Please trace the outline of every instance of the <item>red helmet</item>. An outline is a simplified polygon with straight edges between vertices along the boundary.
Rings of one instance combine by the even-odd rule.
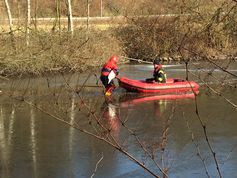
[[[111,62],[118,63],[119,59],[116,55],[114,55],[108,60]]]

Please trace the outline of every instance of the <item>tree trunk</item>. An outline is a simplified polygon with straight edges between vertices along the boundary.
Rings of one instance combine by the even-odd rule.
[[[103,17],[103,0],[101,0],[100,5],[101,6],[100,9],[101,11],[100,16]]]
[[[8,0],[5,0],[5,4],[7,12],[9,25],[10,32],[12,33],[13,27],[12,19],[11,12],[9,5]]]
[[[31,14],[31,7],[30,0],[27,0],[27,17],[26,32],[26,39],[27,47],[29,44],[29,38],[30,28]]]
[[[16,50],[15,41],[13,31],[13,24],[12,20],[11,11],[9,5],[8,0],[5,0],[5,4],[7,12],[9,25],[10,33],[11,38],[12,46],[14,49],[15,50]]]
[[[87,40],[89,37],[89,26],[90,12],[90,0],[87,0]]]
[[[57,4],[56,2],[57,8],[57,19],[59,31],[61,31],[61,5],[60,0],[57,0]]]
[[[73,34],[73,24],[72,13],[71,0],[67,0],[68,12],[68,31],[72,33],[70,34]]]
[[[35,12],[34,17],[35,23],[34,21],[35,30],[37,30],[37,18],[38,4],[38,0],[35,0]]]
[[[18,21],[18,25],[21,26],[21,21],[20,23],[21,16],[20,18],[21,14],[20,9],[20,4],[19,0],[15,1],[17,2],[17,15]]]
[[[54,32],[58,27],[59,33],[61,30],[61,5],[60,0],[55,0],[56,10],[56,15],[53,28],[52,29]]]

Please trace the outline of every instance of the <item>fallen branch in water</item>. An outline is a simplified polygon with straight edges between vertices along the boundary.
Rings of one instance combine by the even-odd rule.
[[[90,178],[93,178],[94,177],[96,172],[98,168],[99,163],[103,160],[104,156],[103,157],[103,152],[101,157],[96,164],[94,171]]]

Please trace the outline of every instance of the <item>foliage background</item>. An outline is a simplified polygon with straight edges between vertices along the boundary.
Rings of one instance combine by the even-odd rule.
[[[59,19],[59,13],[61,17],[67,17],[67,5],[64,1],[58,0],[54,1],[36,0],[31,0],[31,12],[30,43],[26,45],[25,39],[26,37],[25,18],[26,20],[27,5],[25,1],[9,0],[12,15],[15,21],[13,23],[14,27],[13,31],[9,33],[7,21],[1,20],[2,28],[0,35],[0,54],[1,62],[0,67],[2,75],[35,74],[42,74],[46,72],[57,71],[84,71],[89,67],[102,65],[105,60],[110,56],[114,54],[121,56],[149,61],[153,60],[154,56],[159,56],[166,60],[168,59],[181,61],[194,59],[197,60],[209,58],[224,59],[231,57],[236,57],[237,41],[237,3],[233,0],[224,1],[218,0],[206,2],[202,0],[196,1],[189,0],[183,1],[159,1],[151,0],[141,1],[129,0],[111,1],[113,0],[93,1],[89,1],[90,5],[90,21],[86,21],[86,18],[81,20],[74,20],[74,35],[69,33],[67,27],[67,20]],[[87,17],[87,1],[83,0],[72,0],[73,17]],[[101,12],[100,2],[103,2],[103,16],[111,18],[93,18],[95,16],[99,17]],[[34,18],[44,17],[55,18],[50,21],[38,21]],[[6,10],[3,9],[1,18],[6,19]],[[5,9],[2,1],[0,8]]]

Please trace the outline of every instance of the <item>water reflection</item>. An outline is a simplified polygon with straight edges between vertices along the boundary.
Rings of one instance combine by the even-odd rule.
[[[10,177],[6,175],[8,175],[8,163],[9,159],[8,156],[8,152],[9,150],[7,146],[7,142],[5,133],[4,122],[4,115],[2,107],[1,106],[0,121],[0,141],[1,161],[2,159],[1,164],[3,165],[0,165],[2,168],[1,174],[2,176],[0,177]]]
[[[155,100],[153,105],[154,107],[153,112],[154,110],[154,114],[156,118],[162,118],[163,113],[165,112],[167,108],[168,100]]]
[[[68,165],[70,172],[70,177],[72,177],[73,173],[73,159],[74,155],[73,151],[74,151],[73,149],[75,137],[75,132],[76,132],[74,128],[73,127],[69,127],[69,145],[68,143],[69,149],[69,158],[70,162],[69,163],[69,167]],[[75,99],[75,95],[72,95],[71,102],[70,119],[69,123],[71,124],[69,125],[75,125],[75,117],[76,113],[75,108],[76,110]]]
[[[145,103],[155,102],[160,105],[165,105],[166,102],[167,104],[167,101],[182,99],[189,99],[189,98],[193,99],[195,98],[195,94],[193,93],[183,93],[183,94],[178,93],[161,95],[159,94],[141,94],[131,93],[127,93],[123,95],[121,95],[120,100],[120,106],[125,108],[133,105]],[[164,104],[162,104],[163,102]],[[163,109],[162,107],[161,109]]]
[[[22,102],[16,106],[16,101],[10,99],[6,102],[1,102],[0,109],[0,177],[6,178],[45,177],[58,177],[62,178],[73,177],[90,177],[95,169],[96,164],[103,154],[103,158],[94,177],[151,177],[145,171],[103,142],[80,132],[69,126],[56,121],[46,114]],[[216,176],[216,171],[214,161],[203,135],[203,130],[196,116],[194,103],[193,96],[189,95],[183,98],[176,98],[171,100],[171,96],[156,96],[127,93],[118,90],[112,100],[106,101],[97,87],[89,90],[85,88],[81,94],[91,109],[95,110],[102,122],[110,132],[113,137],[122,144],[127,151],[153,169],[155,169],[137,142],[134,136],[122,125],[121,121],[137,134],[139,138],[146,147],[165,168],[171,166],[168,173],[170,177],[207,177],[201,160],[197,155],[197,149],[193,142],[198,143],[199,149],[206,161],[209,174]],[[223,98],[212,94],[206,95],[203,89],[197,97],[198,107],[201,117],[207,128],[208,137],[216,153],[224,177],[236,177],[237,151],[236,109],[227,104]],[[67,124],[83,126],[82,128],[97,132],[99,127],[93,119],[95,129],[88,124],[88,111],[80,105],[78,97],[58,87],[61,83],[55,80],[52,90],[39,90],[26,99],[37,104],[51,114],[64,117]],[[237,98],[236,88],[230,90],[224,89],[223,94],[234,102]],[[135,70],[135,74],[127,73],[127,75],[134,75],[139,78],[144,77],[144,71]],[[32,80],[32,87],[36,88],[41,84],[43,89],[46,85]],[[177,107],[172,119],[171,117],[173,106]],[[134,71],[131,65],[131,70],[121,69],[125,71]],[[190,132],[187,128],[187,121],[190,126]],[[195,137],[192,142],[192,132]],[[161,152],[164,147],[167,152]],[[176,70],[172,75],[177,76]],[[21,85],[22,90],[27,86]],[[24,92],[19,91],[19,95]]]
[[[104,125],[105,125],[108,130],[110,130],[110,132],[116,139],[117,141],[119,138],[119,133],[121,125],[120,116],[120,112],[119,110],[120,108],[114,104],[113,105],[113,101],[109,99],[105,99],[104,103],[102,104],[101,111]]]
[[[15,107],[12,107],[11,113],[10,116],[9,133],[8,134],[9,138],[8,141],[8,145],[12,145],[12,139],[14,130],[15,116]]]
[[[1,107],[0,112],[0,152],[1,163],[0,166],[2,166],[2,171],[0,171],[3,177],[5,178],[10,177],[9,165],[11,164],[11,159],[10,161],[12,147],[13,143],[12,142],[13,133],[13,129],[15,118],[15,108],[13,107],[11,108],[11,112],[8,117],[6,112],[2,106],[0,106]]]
[[[31,107],[30,110],[30,133],[31,147],[32,153],[33,169],[33,174],[35,178],[39,177],[38,176],[37,171],[37,157],[36,153],[37,154],[36,150],[37,146],[37,141],[35,127],[36,129],[35,116],[35,111],[33,107]]]

